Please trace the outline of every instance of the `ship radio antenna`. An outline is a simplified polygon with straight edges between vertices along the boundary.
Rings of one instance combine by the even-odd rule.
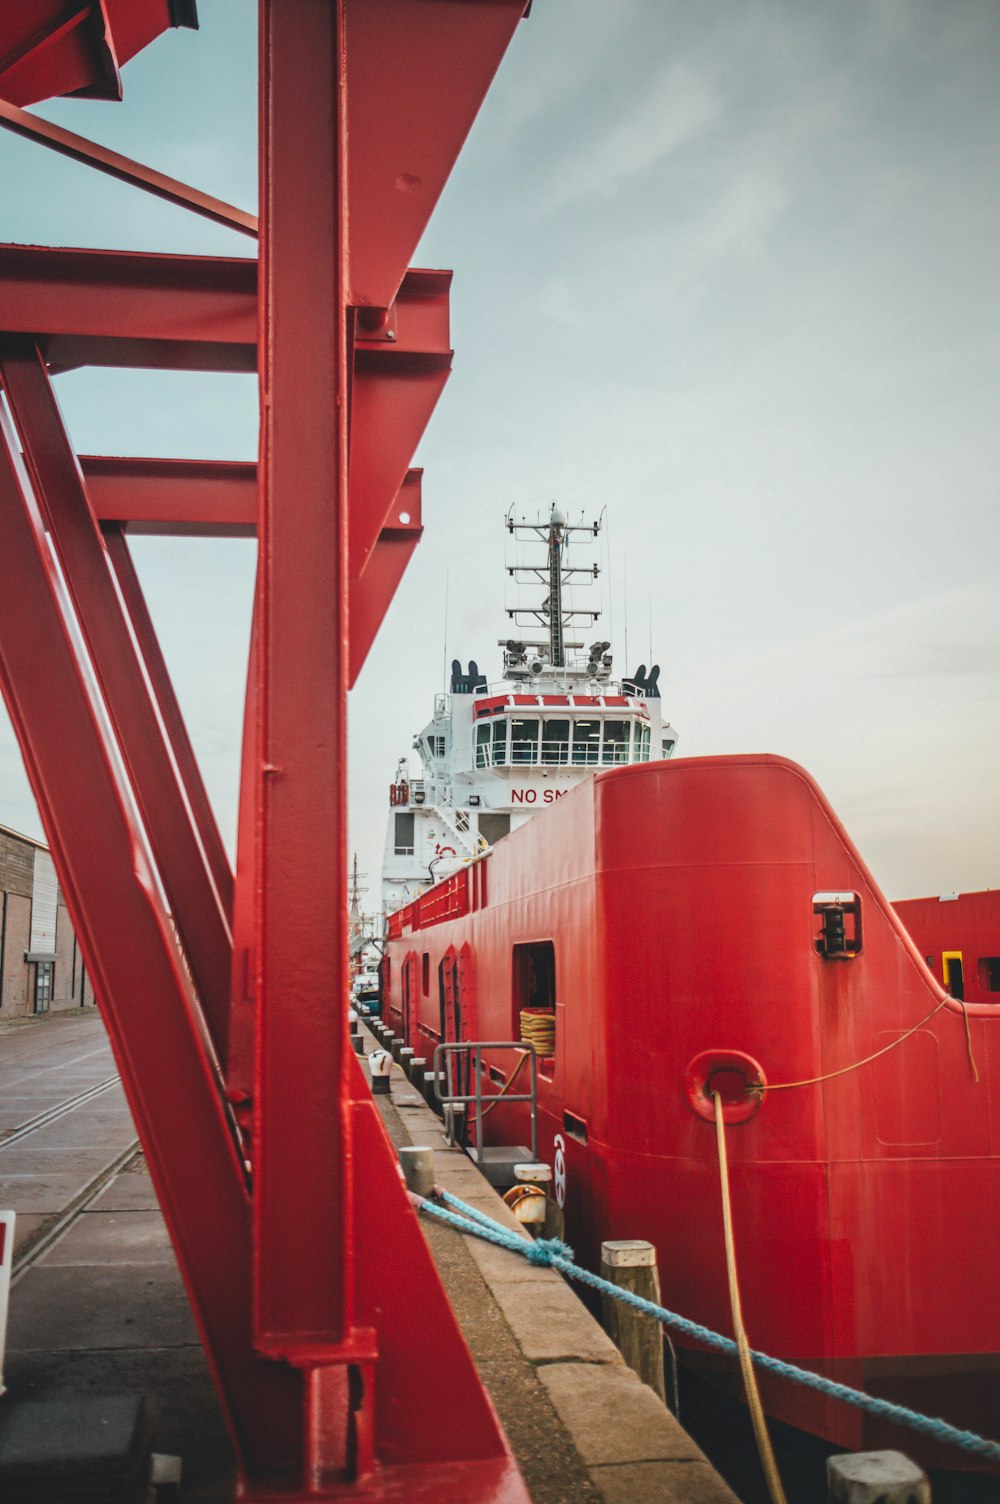
[[[554,667],[561,668],[565,667],[564,630],[562,600],[562,550],[564,546],[565,515],[553,504],[549,521],[548,555],[549,593],[548,601],[550,661]]]
[[[628,647],[628,601],[627,578],[627,560],[623,560],[623,603],[624,625],[624,647],[626,670],[627,672],[630,661]]]
[[[448,693],[448,619],[449,595],[450,569],[446,569],[446,577],[444,599],[443,659],[442,672],[442,693]]]

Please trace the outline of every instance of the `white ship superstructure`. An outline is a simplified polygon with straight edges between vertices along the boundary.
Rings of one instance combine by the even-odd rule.
[[[408,758],[401,759],[390,791],[390,810],[383,871],[383,903],[387,915],[462,865],[473,861],[507,834],[598,769],[670,757],[678,737],[663,719],[656,664],[615,679],[609,641],[568,640],[567,634],[594,627],[601,613],[566,603],[575,576],[598,577],[599,566],[567,564],[567,547],[577,533],[596,540],[601,522],[569,524],[555,508],[546,523],[506,522],[512,538],[538,546],[538,561],[508,564],[508,574],[517,581],[537,581],[547,592],[540,605],[507,609],[513,629],[534,628],[532,636],[502,638],[503,675],[491,685],[473,660],[465,671],[457,659],[452,664],[450,692],[436,695],[433,718],[412,742],[420,761],[420,775],[411,776]]]

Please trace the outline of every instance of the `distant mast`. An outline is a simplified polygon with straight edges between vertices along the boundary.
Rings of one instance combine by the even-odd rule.
[[[508,617],[519,625],[539,625],[547,631],[548,643],[507,642],[508,654],[505,667],[516,667],[518,662],[525,662],[531,649],[539,650],[544,657],[533,661],[539,666],[533,672],[541,672],[543,663],[551,670],[567,671],[567,627],[582,624],[591,626],[600,619],[600,610],[565,607],[564,602],[564,585],[578,575],[595,582],[601,573],[599,564],[567,566],[564,560],[571,533],[582,533],[595,540],[599,535],[604,517],[589,523],[567,524],[565,514],[554,504],[547,523],[516,521],[511,511],[507,517],[507,528],[512,537],[539,540],[546,544],[546,564],[508,564],[508,574],[517,581],[534,581],[547,587],[548,593],[538,606],[508,608]],[[591,648],[592,670],[596,671],[609,644],[605,642]],[[578,648],[582,644],[572,643],[569,647]]]
[[[564,639],[562,609],[562,586],[561,555],[565,517],[554,505],[549,520],[548,558],[549,572],[549,590],[548,605],[550,628],[550,656],[553,666],[561,668],[565,667]]]

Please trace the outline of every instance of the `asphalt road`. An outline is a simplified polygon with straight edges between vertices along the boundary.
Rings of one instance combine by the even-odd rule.
[[[101,1018],[95,1009],[4,1023],[0,1028],[0,1208],[17,1212],[15,1259],[74,1207],[128,1151],[137,1139]]]

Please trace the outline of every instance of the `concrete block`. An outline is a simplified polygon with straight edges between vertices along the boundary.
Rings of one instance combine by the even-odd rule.
[[[587,1466],[638,1461],[705,1461],[702,1452],[651,1390],[626,1366],[571,1363],[551,1364],[539,1369],[539,1377]]]
[[[929,1480],[922,1470],[901,1452],[889,1450],[834,1455],[827,1460],[827,1478],[830,1500],[840,1504],[931,1504],[931,1490]]]
[[[558,1276],[539,1276],[530,1264],[524,1263],[521,1279],[495,1284],[493,1294],[524,1355],[532,1362],[549,1362],[576,1358],[588,1363],[621,1365],[622,1360],[615,1347],[575,1296]]]
[[[596,1467],[591,1470],[591,1478],[600,1490],[606,1504],[739,1504],[737,1497],[707,1462],[650,1461]]]
[[[145,1494],[150,1476],[151,1425],[142,1397],[128,1395],[6,1402],[0,1420],[0,1495],[7,1504],[31,1504],[44,1499],[49,1504],[81,1504],[90,1499],[105,1504],[138,1504]]]

